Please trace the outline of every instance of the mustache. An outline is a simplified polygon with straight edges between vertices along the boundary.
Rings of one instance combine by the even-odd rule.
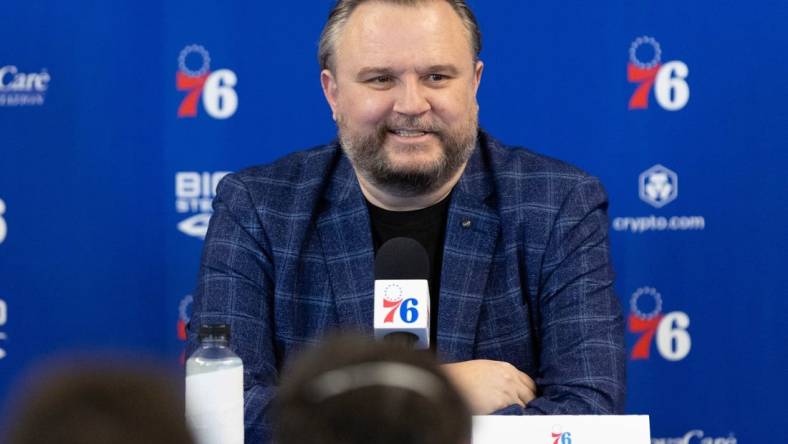
[[[390,131],[404,129],[433,133],[438,133],[444,130],[443,126],[427,120],[416,117],[402,117],[400,118],[391,118],[382,123],[379,129],[382,131]]]

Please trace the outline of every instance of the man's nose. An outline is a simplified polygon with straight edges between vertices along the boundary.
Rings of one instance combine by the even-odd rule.
[[[393,110],[399,114],[408,115],[419,115],[423,114],[431,109],[430,103],[427,99],[423,86],[417,81],[409,81],[403,83],[397,92],[397,95]]]

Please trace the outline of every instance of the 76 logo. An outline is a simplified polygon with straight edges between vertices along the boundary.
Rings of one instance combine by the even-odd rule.
[[[664,64],[661,63],[661,48],[658,42],[652,37],[644,36],[634,40],[629,50],[629,62],[627,66],[627,78],[630,83],[640,83],[629,100],[629,109],[647,109],[650,93],[653,88],[657,102],[664,109],[670,111],[679,111],[687,105],[690,95],[690,89],[686,79],[689,73],[688,65],[681,61],[671,61]],[[653,54],[651,60],[645,63],[638,58],[638,51],[645,52],[644,46],[650,47]]]
[[[394,323],[394,317],[399,309],[399,318],[406,323],[413,323],[418,319],[419,315],[418,310],[414,307],[418,305],[418,300],[414,298],[403,299],[397,301],[385,299],[383,301],[384,308],[389,308],[390,310],[384,319],[384,323]]]
[[[418,301],[416,298],[412,298],[402,299],[403,289],[398,285],[392,284],[387,286],[384,292],[385,296],[383,300],[383,308],[390,309],[383,320],[384,323],[393,323],[395,315],[399,314],[399,318],[404,322],[410,324],[416,322],[419,317],[419,313],[417,309]]]
[[[176,86],[179,91],[189,91],[178,108],[178,117],[185,118],[196,117],[197,113],[198,100],[202,97],[202,104],[207,114],[216,119],[226,119],[234,115],[238,106],[238,97],[234,88],[237,83],[237,75],[229,69],[222,69],[215,71],[210,71],[210,56],[207,50],[200,45],[191,45],[186,47],[180,52],[178,60],[179,64],[179,70],[176,74]],[[197,69],[189,69],[189,60],[198,56],[201,60],[201,66]]]
[[[663,358],[669,361],[678,361],[684,359],[690,352],[692,343],[691,338],[687,329],[690,324],[690,318],[685,312],[676,311],[665,314],[662,313],[662,296],[656,289],[649,287],[643,287],[634,292],[630,301],[629,331],[641,335],[634,345],[631,354],[631,360],[649,359],[651,344],[656,339],[657,350]],[[654,307],[647,314],[640,310],[640,305],[642,297],[651,297]]]

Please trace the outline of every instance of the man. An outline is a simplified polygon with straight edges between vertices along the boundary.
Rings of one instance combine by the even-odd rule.
[[[192,444],[193,440],[187,427],[182,392],[168,374],[155,366],[144,365],[138,360],[126,362],[118,361],[108,365],[106,357],[88,364],[82,356],[78,363],[54,365],[50,362],[40,371],[31,376],[17,397],[17,402],[10,411],[14,413],[6,425],[10,428],[8,435],[0,441],[10,444],[134,444],[138,443],[157,444]]]
[[[320,43],[321,83],[339,130],[339,141],[226,177],[219,187],[204,250],[191,330],[193,337],[200,324],[215,322],[232,324],[233,346],[245,363],[247,436],[268,438],[270,430],[265,414],[274,395],[281,366],[295,350],[337,328],[369,333],[372,329],[374,251],[388,238],[406,235],[423,243],[430,254],[434,348],[446,371],[475,414],[586,414],[622,412],[625,374],[622,315],[615,295],[609,258],[605,193],[597,180],[568,165],[521,149],[508,149],[478,128],[476,93],[482,77],[479,30],[472,13],[461,0],[344,0],[335,5]]]
[[[471,415],[462,400],[431,355],[389,343],[377,342],[355,335],[343,335],[329,339],[298,357],[286,368],[274,407],[274,443],[284,444],[469,444],[471,439]]]

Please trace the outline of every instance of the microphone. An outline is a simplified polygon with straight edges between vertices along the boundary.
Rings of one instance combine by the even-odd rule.
[[[390,239],[379,248],[375,260],[374,321],[374,333],[376,338],[405,344],[417,349],[428,349],[430,342],[430,298],[428,281],[429,269],[429,261],[427,253],[420,243],[410,238],[399,237]]]

